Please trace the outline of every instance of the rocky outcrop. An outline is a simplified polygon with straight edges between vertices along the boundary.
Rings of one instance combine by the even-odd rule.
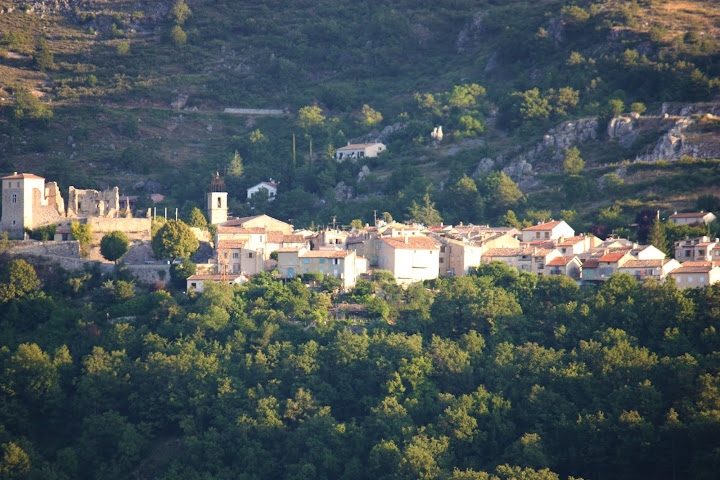
[[[577,144],[596,139],[598,130],[598,121],[596,117],[573,121],[565,122],[548,131],[539,142],[527,149],[518,149],[495,158],[483,158],[477,166],[473,175],[477,176],[492,169],[500,168],[522,188],[529,188],[537,183],[534,179],[535,173],[555,171],[560,169],[565,150]]]
[[[607,134],[610,139],[618,141],[624,148],[629,148],[637,138],[639,134],[638,123],[640,115],[636,113],[632,113],[628,115],[623,115],[612,118],[608,124],[607,130]]]

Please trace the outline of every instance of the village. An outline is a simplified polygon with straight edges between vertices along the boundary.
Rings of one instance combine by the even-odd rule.
[[[520,271],[542,275],[565,275],[582,285],[603,282],[615,273],[626,273],[641,281],[651,279],[660,282],[672,277],[679,288],[703,287],[720,281],[720,240],[706,237],[688,238],[675,243],[675,258],[669,258],[653,245],[642,245],[620,238],[601,239],[591,234],[578,234],[564,220],[552,220],[521,229],[480,225],[418,225],[376,220],[375,224],[349,229],[330,227],[315,231],[295,229],[293,225],[265,215],[236,218],[228,217],[228,192],[219,174],[213,178],[206,195],[206,215],[214,235],[208,230],[192,229],[198,240],[209,244],[211,252],[204,261],[196,263],[197,273],[187,278],[187,291],[202,292],[206,282],[243,283],[258,272],[273,272],[278,279],[291,279],[311,272],[338,279],[342,291],[351,290],[358,280],[377,270],[390,271],[400,286],[437,278],[467,275],[475,267],[493,262],[501,262]],[[9,238],[23,238],[26,231],[49,224],[57,225],[53,242],[22,242],[15,253],[67,259],[62,265],[80,269],[86,261],[81,260],[70,233],[70,221],[90,224],[96,240],[109,231],[123,231],[133,241],[125,262],[142,281],[151,280],[167,267],[165,259],[152,259],[150,246],[152,220],[158,214],[151,209],[136,218],[130,212],[130,199],[120,196],[117,187],[102,192],[69,188],[67,209],[57,184],[33,174],[15,174],[2,178],[2,215],[0,230],[8,233]],[[716,220],[715,214],[707,212],[676,213],[668,218],[676,224],[707,224]],[[271,199],[278,193],[273,182],[263,182],[247,191],[249,196],[263,187]]]

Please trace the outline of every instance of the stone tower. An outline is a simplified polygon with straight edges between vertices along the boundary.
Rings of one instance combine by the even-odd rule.
[[[207,214],[209,221],[209,223],[215,225],[225,223],[228,217],[227,198],[228,195],[225,184],[218,172],[216,175],[212,181],[211,180],[210,190],[207,194]]]
[[[0,179],[2,190],[2,218],[0,222],[0,230],[7,231],[10,238],[23,238],[25,228],[32,229],[39,226],[55,222],[64,215],[64,205],[58,189],[56,183],[45,184],[45,179],[33,174],[24,173],[18,174],[17,172],[12,175],[4,177]]]

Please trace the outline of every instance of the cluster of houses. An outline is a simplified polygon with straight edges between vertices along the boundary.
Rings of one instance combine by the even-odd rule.
[[[651,278],[661,282],[672,276],[680,288],[707,286],[720,281],[720,240],[706,237],[688,238],[675,243],[675,258],[670,258],[653,246],[641,245],[622,239],[602,240],[590,234],[578,234],[564,221],[549,221],[522,229],[469,225],[423,227],[419,225],[379,222],[375,225],[349,231],[334,228],[315,232],[294,229],[292,225],[265,215],[228,219],[227,192],[222,178],[217,174],[211,183],[206,204],[208,220],[216,227],[213,240],[214,254],[209,262],[198,266],[198,274],[188,278],[188,290],[202,291],[205,281],[241,283],[260,271],[277,271],[280,278],[289,279],[311,272],[339,278],[343,289],[352,289],[358,280],[375,269],[389,270],[401,285],[440,277],[466,275],[474,267],[496,261],[502,262],[521,271],[544,275],[564,275],[583,283],[602,282],[615,273],[627,273],[642,281]],[[117,187],[103,192],[70,188],[67,209],[56,185],[34,174],[15,174],[0,178],[2,189],[2,212],[0,230],[8,232],[12,238],[21,238],[25,230],[52,223],[59,224],[55,240],[66,240],[70,230],[65,226],[72,220],[93,221],[94,229],[121,229],[127,232],[150,231],[150,217],[133,219],[120,216],[120,197]],[[676,224],[707,224],[717,219],[711,212],[676,213],[668,218]],[[359,151],[369,145],[349,146],[354,153],[351,157],[376,155],[380,150]]]
[[[188,290],[202,291],[205,281],[222,281],[240,284],[259,271],[275,271],[281,279],[291,279],[307,273],[316,272],[340,279],[343,290],[353,288],[357,280],[377,269],[390,271],[398,283],[404,285],[445,276],[467,275],[473,267],[498,261],[524,272],[540,275],[565,275],[579,282],[590,283],[604,281],[615,273],[628,273],[640,281],[651,279],[661,282],[672,276],[680,288],[700,287],[720,281],[720,240],[703,237],[683,240],[675,244],[675,258],[667,258],[663,252],[651,245],[640,245],[624,239],[602,240],[591,234],[578,234],[564,221],[549,221],[519,230],[514,228],[467,225],[426,227],[419,225],[380,222],[376,225],[353,230],[327,229],[317,232],[294,230],[292,225],[264,215],[223,221],[217,225],[215,239],[215,255],[211,262],[201,267],[202,273],[188,277]],[[694,215],[702,222],[715,220],[704,213],[694,214],[675,214],[670,220],[683,222]]]

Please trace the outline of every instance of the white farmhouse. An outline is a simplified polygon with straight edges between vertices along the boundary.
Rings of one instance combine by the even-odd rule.
[[[261,182],[247,189],[247,199],[251,199],[252,195],[259,191],[263,189],[267,191],[268,196],[268,200],[272,201],[276,197],[278,188],[278,184],[272,181],[272,178],[271,181],[265,182]]]
[[[341,162],[347,159],[354,160],[361,159],[367,157],[377,157],[382,152],[386,150],[386,146],[378,142],[373,143],[355,144],[348,144],[347,146],[337,149],[336,156],[337,161]]]

